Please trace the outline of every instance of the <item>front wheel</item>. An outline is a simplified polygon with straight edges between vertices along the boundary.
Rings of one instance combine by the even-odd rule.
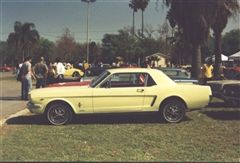
[[[72,116],[73,114],[70,106],[64,103],[60,102],[56,102],[51,105],[50,106],[47,111],[47,119],[51,124],[56,125],[63,125],[69,122],[72,118]]]
[[[173,123],[177,123],[181,121],[184,118],[185,114],[186,107],[184,103],[182,101],[175,99],[170,100],[166,101],[162,107],[160,108],[160,112],[163,119],[167,122]]]

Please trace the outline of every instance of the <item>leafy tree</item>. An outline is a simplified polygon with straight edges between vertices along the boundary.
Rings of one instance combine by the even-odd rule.
[[[49,41],[49,40],[44,38],[40,38],[39,45],[36,51],[36,57],[38,57],[42,56],[46,59],[45,60],[49,61],[53,61],[54,60],[56,56],[55,55],[55,50],[56,48],[54,42]]]
[[[226,33],[223,37],[223,42],[222,46],[223,48],[223,54],[228,56],[233,54],[239,51],[240,51],[240,29],[235,29],[233,30],[232,30]]]
[[[200,78],[201,72],[201,44],[202,44],[207,40],[209,32],[210,25],[213,20],[215,12],[217,7],[216,6],[217,1],[213,0],[209,1],[196,0],[192,1],[182,0],[166,0],[166,5],[170,7],[169,12],[168,10],[167,18],[169,22],[172,27],[178,26],[180,30],[182,30],[183,37],[187,44],[191,45],[192,61],[192,76],[195,77]]]
[[[20,59],[19,56],[23,59],[26,55],[30,55],[36,47],[38,45],[39,37],[38,31],[35,29],[35,25],[33,23],[29,23],[27,22],[23,24],[21,22],[17,21],[16,21],[14,25],[14,32],[10,33],[7,41],[10,46],[15,48],[15,51],[18,58]]]
[[[239,4],[237,0],[218,0],[216,4],[217,7],[215,19],[212,24],[211,27],[213,30],[215,38],[215,68],[214,66],[215,72],[215,77],[220,77],[220,65],[222,61],[221,60],[222,48],[221,50],[222,44],[222,38],[221,34],[225,27],[226,27],[229,17],[237,13],[239,13]]]
[[[86,43],[80,44],[82,43],[76,43],[76,46],[73,52],[71,59],[71,63],[75,65],[75,66],[80,62],[84,62],[82,61],[86,58],[84,57],[85,55],[83,54],[86,54],[86,45],[87,47]]]
[[[174,37],[172,37],[170,41],[171,41],[171,45],[173,46],[171,50],[171,57],[172,63],[175,65],[181,65],[190,64],[192,59],[191,54],[189,50],[190,49],[189,45],[184,39],[183,35],[182,30],[178,30],[174,31]]]
[[[11,48],[9,48],[7,42],[3,41],[1,41],[0,44],[0,56],[1,60],[0,65],[4,65],[5,64],[9,65],[12,64],[13,58],[15,58],[11,55],[14,53],[11,52]]]
[[[70,62],[72,58],[72,56],[74,52],[76,47],[76,43],[74,38],[71,34],[69,29],[67,27],[64,31],[63,35],[56,41],[56,51],[58,55],[58,57],[59,57],[65,61],[66,62]]]
[[[124,58],[126,62],[127,61],[132,62],[135,60],[135,53],[137,53],[135,44],[135,40],[133,36],[131,34],[131,30],[128,28],[126,28],[122,30],[119,30],[118,34],[105,34],[104,38],[102,40],[102,53],[103,61],[106,62],[110,63],[115,62],[116,57],[118,57],[119,56]]]
[[[160,39],[164,42],[162,44],[164,45],[162,49],[163,49],[162,53],[166,54],[169,53],[171,48],[170,49],[171,45],[171,44],[173,40],[172,41],[173,37],[170,35],[173,35],[173,32],[172,34],[170,29],[171,27],[169,26],[167,21],[165,21],[161,26],[160,25],[158,30],[157,30],[160,35]]]
[[[89,57],[90,63],[95,63],[95,64],[101,61],[102,60],[101,55],[101,47],[99,43],[96,44],[95,42],[91,42],[90,44],[90,48],[89,52],[90,50],[90,56],[89,54],[90,59]]]

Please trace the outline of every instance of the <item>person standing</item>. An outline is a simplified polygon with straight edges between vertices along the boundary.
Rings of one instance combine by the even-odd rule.
[[[203,84],[204,84],[208,83],[206,82],[212,80],[213,76],[213,69],[214,69],[212,64],[212,60],[210,59],[208,59],[205,64],[204,64],[202,69],[203,79]]]
[[[61,59],[59,57],[57,58],[56,59],[56,64],[57,62],[56,67],[56,73],[58,82],[62,79],[64,79],[65,68],[62,62],[61,63]]]
[[[88,63],[84,60],[83,62],[84,76],[86,76],[87,71],[89,68],[90,67]]]
[[[51,84],[57,82],[56,79],[56,69],[53,63],[52,62],[48,62],[47,67],[48,65],[48,72],[46,82],[47,84]]]
[[[21,76],[21,96],[22,100],[28,100],[28,94],[32,87],[32,77],[33,75],[31,69],[31,57],[26,57],[23,64],[22,65],[20,70]]]
[[[44,58],[42,57],[40,57],[37,64],[34,66],[33,71],[36,78],[36,88],[40,88],[40,87],[44,88],[46,85],[46,81],[48,72],[48,68],[44,61]]]

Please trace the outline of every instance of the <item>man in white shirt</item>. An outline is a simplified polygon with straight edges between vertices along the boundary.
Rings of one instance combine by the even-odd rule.
[[[56,65],[56,73],[58,81],[62,79],[64,79],[65,68],[62,62],[61,63],[59,56],[56,60],[57,64]]]
[[[20,72],[21,78],[21,84],[22,82],[21,90],[21,94],[22,100],[28,100],[28,94],[32,87],[32,78],[33,76],[31,66],[31,57],[26,57],[23,64],[22,65],[19,74]]]

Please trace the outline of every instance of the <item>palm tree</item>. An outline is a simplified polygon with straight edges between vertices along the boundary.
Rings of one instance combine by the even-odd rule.
[[[136,13],[138,9],[137,6],[137,1],[139,0],[130,0],[129,6],[133,11],[133,27],[132,31],[133,37],[135,34],[135,11]]]
[[[239,12],[239,4],[237,0],[219,0],[219,1],[216,13],[216,18],[211,27],[213,30],[215,38],[215,67],[214,76],[217,78],[221,77],[220,76],[220,72],[221,56],[222,52],[221,48],[222,38],[221,34],[225,27],[226,27],[228,20],[229,17]]]
[[[20,52],[19,51],[20,47],[21,33],[22,23],[17,21],[16,21],[14,25],[14,32],[10,33],[7,40],[8,46],[13,47],[14,47],[15,51],[14,54],[14,58],[18,58]]]
[[[144,24],[144,12],[147,6],[148,6],[149,0],[136,0],[136,6],[138,10],[139,8],[142,12],[142,40],[143,38]]]
[[[173,27],[177,25],[180,30],[182,30],[183,36],[185,41],[190,45],[191,45],[192,61],[192,76],[198,78],[198,80],[201,76],[201,44],[205,42],[206,41],[209,34],[210,24],[209,26],[210,23],[213,19],[215,13],[217,1],[213,0],[209,1],[196,0],[192,1],[180,0],[166,0],[166,5],[170,7],[167,17],[171,26]],[[209,5],[210,2],[213,5]]]
[[[16,21],[14,25],[14,32],[10,33],[7,41],[10,46],[14,46],[14,47],[16,51],[17,58],[20,59],[17,57],[21,56],[22,60],[25,58],[25,55],[30,55],[30,51],[33,50],[38,43],[40,37],[37,30],[35,29],[35,25],[32,23],[26,23],[22,24],[21,22]]]
[[[32,51],[32,48],[33,50],[38,43],[40,38],[40,37],[37,30],[35,29],[35,25],[32,23],[24,23],[22,27],[22,39],[21,37],[22,49],[23,57],[24,59],[25,55],[29,56],[31,51]]]

